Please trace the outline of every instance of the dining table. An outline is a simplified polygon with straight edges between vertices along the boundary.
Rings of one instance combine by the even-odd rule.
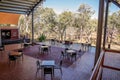
[[[10,51],[9,54],[9,56],[20,57],[22,57],[22,61],[23,59],[23,53],[22,52],[14,51]]]
[[[41,45],[39,48],[39,52],[44,53],[47,51],[48,53],[49,46],[47,45]]]
[[[69,50],[66,50],[67,54],[73,55],[71,54],[76,53],[76,51],[71,49],[67,49]]]
[[[9,55],[14,56],[21,56],[22,54],[22,52],[12,51],[11,50]]]
[[[70,49],[66,50],[66,51],[68,59],[72,60],[70,59],[73,58],[74,55],[76,61],[76,58],[77,54],[75,50],[71,49]]]
[[[53,60],[42,60],[41,63],[42,70],[42,74],[44,74],[45,76],[46,71],[45,73],[45,69],[51,69],[52,70],[51,74],[52,72],[51,76],[52,75],[51,79],[54,75],[54,71],[55,61]]]

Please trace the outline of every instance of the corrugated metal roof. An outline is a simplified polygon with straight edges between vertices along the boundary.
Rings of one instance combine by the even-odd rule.
[[[46,0],[0,0],[0,12],[7,12],[11,13],[24,14],[29,14],[40,4],[44,1]]]
[[[11,13],[24,14],[28,14],[28,15],[40,4],[44,1],[46,0],[0,0],[0,12],[7,12]],[[110,0],[108,1],[112,2],[119,7],[120,7],[120,0]]]

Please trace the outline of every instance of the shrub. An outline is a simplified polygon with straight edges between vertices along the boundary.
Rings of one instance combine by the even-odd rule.
[[[42,42],[46,40],[46,36],[43,34],[41,34],[38,39],[41,43]]]

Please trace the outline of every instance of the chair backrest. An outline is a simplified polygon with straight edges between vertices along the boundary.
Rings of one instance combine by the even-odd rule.
[[[14,57],[16,56],[8,55],[9,56],[9,60],[14,61],[18,58]]]
[[[61,60],[60,59],[60,64],[58,65],[62,66],[63,61]]]
[[[40,64],[41,65],[39,61],[37,60],[36,62],[37,68],[40,68]]]
[[[75,53],[72,53],[72,56],[76,56],[77,55],[76,51]]]
[[[66,55],[66,53],[62,51],[61,50],[61,55],[64,56]]]
[[[61,54],[64,55],[64,53],[65,52],[61,51]]]
[[[51,66],[49,67],[45,67],[44,70],[44,74],[52,74],[53,72],[53,67]]]
[[[65,48],[65,50],[68,50],[68,48]]]
[[[49,50],[51,50],[51,46],[49,46]]]
[[[48,51],[48,48],[43,48],[43,51]]]
[[[65,53],[68,49],[69,48],[65,48]]]
[[[47,46],[44,44],[42,44],[42,46]]]
[[[48,49],[51,54],[51,47],[50,45]]]

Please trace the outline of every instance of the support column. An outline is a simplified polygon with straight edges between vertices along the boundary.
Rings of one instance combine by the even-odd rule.
[[[104,14],[104,0],[99,0],[99,11],[98,22],[97,35],[96,49],[95,58],[94,65],[95,65],[99,57],[101,51],[101,47],[102,33],[103,22]]]
[[[107,28],[108,16],[109,3],[109,0],[106,0],[106,7],[105,18],[104,29],[103,42],[103,49],[105,49],[106,38]]]
[[[32,12],[32,44],[34,41],[34,9]]]

